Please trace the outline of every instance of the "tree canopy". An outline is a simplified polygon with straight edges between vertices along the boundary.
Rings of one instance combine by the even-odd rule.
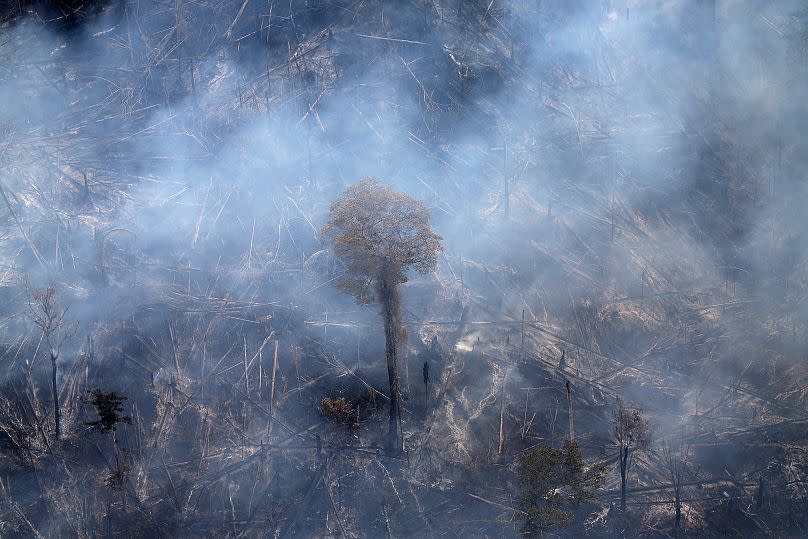
[[[442,238],[430,228],[430,210],[421,202],[408,194],[394,191],[374,178],[364,177],[358,183],[348,187],[340,197],[330,205],[331,218],[322,230],[323,234],[332,241],[335,256],[346,264],[346,273],[335,282],[338,288],[354,296],[359,303],[372,303],[378,299],[376,287],[382,279],[392,286],[407,282],[406,271],[411,268],[424,275],[435,268]]]
[[[108,432],[116,430],[118,423],[123,422],[129,424],[132,422],[132,417],[123,415],[123,402],[128,398],[115,392],[106,392],[97,388],[92,390],[87,390],[91,397],[91,399],[84,401],[93,405],[96,409],[99,419],[95,421],[85,422],[85,425],[102,432]]]
[[[520,458],[519,481],[523,487],[519,501],[519,509],[524,513],[525,522],[521,532],[529,536],[539,535],[554,526],[571,526],[574,522],[572,510],[587,501],[597,500],[605,479],[606,471],[602,465],[586,466],[580,448],[575,441],[565,440],[563,447],[559,449],[548,445],[542,445],[524,453]]]
[[[622,448],[637,449],[643,449],[648,447],[650,443],[650,432],[648,422],[644,415],[642,410],[628,408],[620,404],[612,419],[614,441]]]

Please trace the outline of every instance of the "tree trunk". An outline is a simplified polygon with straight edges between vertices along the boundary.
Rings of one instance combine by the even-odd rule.
[[[621,447],[620,464],[621,486],[621,510],[624,514],[626,510],[626,482],[627,468],[629,449],[628,447]]]
[[[426,418],[428,414],[428,408],[429,386],[430,379],[429,374],[429,366],[428,361],[425,361],[423,365],[423,371],[424,395],[424,410],[423,417]]]
[[[115,460],[115,471],[120,471],[120,463],[118,447],[117,442],[116,430],[113,428],[112,432],[112,436],[113,448]]]
[[[759,479],[758,488],[756,499],[756,510],[759,511],[763,508],[764,498],[764,481],[762,475]]]
[[[385,336],[385,346],[390,392],[390,406],[388,440],[388,450],[393,453],[401,452],[402,448],[398,427],[400,411],[400,387],[397,369],[397,350],[398,338],[401,333],[401,309],[399,293],[397,286],[382,279],[379,285],[379,294],[383,309]]]
[[[60,426],[60,409],[58,392],[57,381],[57,358],[52,355],[51,357],[52,369],[52,380],[53,402],[54,409],[55,431],[55,436],[58,440],[61,431]]]
[[[674,526],[677,531],[679,530],[681,521],[681,503],[680,488],[678,485],[675,489],[675,522]]]
[[[568,379],[565,384],[566,389],[566,393],[568,404],[568,435],[570,441],[574,440],[574,434],[573,411],[573,406],[571,396],[571,385]]]

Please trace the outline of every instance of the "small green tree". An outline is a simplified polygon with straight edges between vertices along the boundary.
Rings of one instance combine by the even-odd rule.
[[[113,391],[107,392],[98,388],[88,390],[90,399],[82,399],[83,403],[93,405],[98,416],[97,420],[84,422],[90,428],[99,432],[111,434],[116,467],[105,478],[104,483],[110,490],[107,500],[107,535],[111,535],[113,514],[112,509],[112,502],[113,492],[120,493],[125,503],[125,490],[128,483],[130,471],[130,464],[125,452],[122,458],[118,447],[116,434],[118,425],[122,423],[132,424],[132,418],[123,414],[123,403],[128,398]]]
[[[95,421],[85,422],[85,425],[104,433],[116,431],[118,423],[124,423],[131,424],[133,418],[123,415],[123,404],[128,398],[115,392],[106,392],[101,389],[97,388],[92,390],[87,390],[91,398],[85,402],[94,406],[99,419]]]
[[[118,424],[123,423],[132,424],[132,417],[123,414],[123,403],[128,398],[113,391],[107,392],[97,388],[88,391],[91,399],[84,399],[83,403],[93,405],[99,418],[98,420],[85,422],[87,426],[102,433],[111,433],[116,466],[104,482],[111,488],[121,490],[125,484],[128,473],[127,466],[122,465],[118,449],[116,432]]]
[[[519,498],[519,509],[524,513],[525,523],[520,532],[529,536],[538,536],[555,526],[570,526],[574,524],[573,510],[584,502],[598,500],[606,477],[606,469],[600,464],[588,466],[584,462],[580,448],[575,441],[565,440],[561,450],[545,444],[521,454],[518,476],[523,489]]]
[[[407,272],[410,268],[424,275],[435,268],[441,239],[430,227],[430,212],[423,203],[404,193],[396,192],[372,178],[362,178],[358,183],[349,187],[330,207],[330,219],[322,230],[323,235],[332,243],[334,255],[345,263],[345,272],[335,283],[339,289],[350,294],[361,304],[381,303],[384,323],[386,355],[390,390],[390,407],[388,445],[390,450],[397,451],[401,448],[398,426],[401,396],[397,371],[397,350],[399,341],[404,335],[401,312],[400,284],[407,282]]]

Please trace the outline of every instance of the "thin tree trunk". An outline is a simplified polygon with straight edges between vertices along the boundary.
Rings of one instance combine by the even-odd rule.
[[[120,462],[118,449],[116,432],[114,427],[112,431],[112,436],[113,448],[115,459],[116,471],[120,470]]]
[[[764,481],[762,475],[759,479],[757,495],[756,500],[756,510],[759,511],[763,508],[764,500]]]
[[[425,389],[424,404],[424,418],[428,417],[429,395],[429,390],[428,383],[427,381],[424,385]]]
[[[379,285],[379,293],[383,309],[385,336],[385,345],[390,391],[390,406],[388,440],[388,449],[395,453],[402,451],[401,442],[398,430],[398,426],[400,411],[400,387],[397,369],[397,342],[401,331],[400,322],[400,309],[399,292],[396,286],[383,279]]]
[[[277,338],[274,344],[273,365],[271,377],[271,381],[269,405],[269,411],[270,415],[269,419],[268,432],[271,434],[274,421],[273,420],[274,399],[276,387],[276,375],[278,368],[278,353],[279,341]]]
[[[278,367],[278,352],[279,342],[276,338],[274,345],[273,361],[273,365],[271,377],[270,399],[269,408],[270,414],[272,413],[273,409],[274,400],[276,384],[276,375]]]
[[[626,483],[627,467],[629,448],[627,447],[621,447],[620,463],[621,485],[621,510],[624,514],[626,510]]]
[[[568,404],[568,432],[569,440],[574,440],[573,405],[571,395],[571,385],[568,379],[565,384],[566,389],[566,393]]]
[[[57,361],[55,356],[51,356],[52,370],[52,384],[55,427],[55,436],[57,440],[60,436],[61,431],[60,424],[60,410],[57,381]]]
[[[681,505],[680,486],[677,485],[675,492],[675,529],[678,531],[680,527],[681,519]]]
[[[424,398],[424,409],[423,416],[425,419],[428,415],[429,393],[429,384],[430,380],[429,375],[429,365],[427,361],[425,361],[423,367]]]

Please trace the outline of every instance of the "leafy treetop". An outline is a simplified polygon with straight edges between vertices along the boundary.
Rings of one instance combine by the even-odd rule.
[[[359,303],[371,303],[376,301],[376,287],[382,283],[393,286],[407,282],[406,270],[411,268],[424,275],[435,268],[442,238],[433,231],[429,225],[430,215],[429,209],[421,202],[407,194],[394,191],[374,178],[366,177],[345,190],[330,206],[330,219],[322,230],[324,236],[332,241],[335,255],[346,263],[346,273],[335,282],[338,288],[354,296]]]
[[[123,422],[130,424],[132,421],[132,417],[122,415],[122,403],[128,398],[115,392],[106,392],[97,388],[89,391],[91,398],[85,402],[94,406],[99,417],[99,420],[84,423],[87,425],[102,432],[106,432],[115,431],[118,423]]]
[[[648,447],[651,441],[649,425],[647,420],[644,416],[642,410],[628,408],[620,404],[612,419],[613,431],[614,439],[621,448],[638,449],[644,449]]]
[[[559,449],[548,445],[542,445],[524,453],[520,458],[518,477],[523,488],[519,500],[519,509],[523,512],[525,520],[522,533],[529,536],[538,536],[554,526],[570,526],[574,524],[573,509],[585,502],[597,500],[605,480],[606,470],[602,465],[586,466],[580,448],[575,441],[565,440],[563,447]]]

